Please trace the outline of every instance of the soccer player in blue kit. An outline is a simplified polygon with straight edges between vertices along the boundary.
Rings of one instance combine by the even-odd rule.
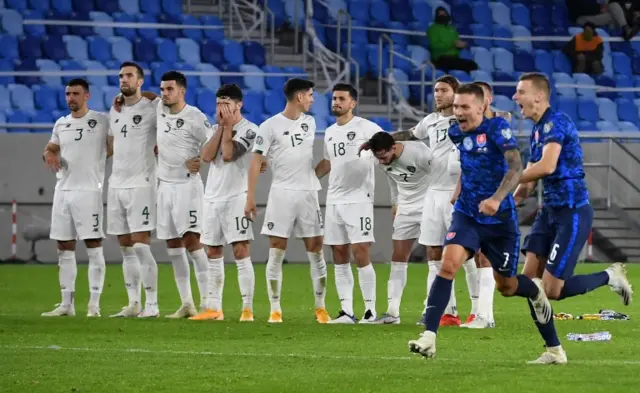
[[[520,179],[520,184],[513,195],[517,202],[529,196],[537,180],[543,179],[544,192],[542,209],[537,214],[531,232],[525,239],[523,247],[526,257],[523,273],[532,278],[542,278],[544,289],[549,299],[558,300],[587,293],[597,288],[607,285],[620,296],[624,305],[631,303],[632,291],[622,264],[616,263],[604,271],[582,275],[573,275],[578,259],[591,230],[593,215],[583,167],[583,154],[578,133],[574,123],[566,114],[552,111],[549,104],[550,86],[547,76],[537,73],[529,73],[521,75],[514,97],[521,109],[521,114],[535,122],[530,138],[531,150],[530,160]],[[546,352],[534,363],[543,364],[562,364],[567,362],[566,354],[561,346],[552,320],[545,324],[536,324],[546,343]]]
[[[452,109],[459,123],[449,128],[449,137],[457,146],[460,153],[461,174],[458,185],[459,194],[455,203],[451,226],[445,238],[442,265],[429,294],[425,318],[425,330],[417,340],[409,341],[409,349],[428,358],[434,357],[436,350],[436,335],[441,317],[448,303],[453,278],[463,263],[480,250],[492,264],[497,287],[503,296],[517,296],[527,298],[538,322],[547,324],[552,317],[552,309],[539,279],[516,274],[519,252],[520,236],[514,199],[512,193],[518,184],[522,168],[522,163],[516,140],[507,121],[499,117],[488,119],[483,116],[484,106],[484,93],[480,86],[469,84],[457,88]]]

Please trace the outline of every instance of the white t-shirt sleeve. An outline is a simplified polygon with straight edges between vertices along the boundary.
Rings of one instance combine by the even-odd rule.
[[[58,130],[58,125],[60,121],[59,118],[54,125],[53,128],[51,137],[49,141],[49,143],[54,143],[52,144],[60,145],[59,135]]]
[[[417,139],[422,140],[427,138],[428,136],[428,122],[429,116],[427,116],[418,123],[412,130],[413,134]]]
[[[245,148],[245,152],[251,150],[252,142],[256,137],[256,130],[250,126],[248,127],[244,127],[236,133],[236,134],[232,139],[237,142]]]
[[[211,126],[206,117],[203,113],[199,113],[195,121],[193,128],[193,134],[196,139],[200,144],[204,144],[207,140],[209,135],[209,131],[211,130]]]
[[[461,167],[460,162],[459,153],[458,149],[455,146],[449,153],[448,157],[447,168],[448,172],[452,175],[459,175],[461,171]]]
[[[371,139],[376,133],[380,132],[384,132],[384,130],[377,124],[373,122],[369,122],[369,127],[365,127],[365,136],[367,139]]]
[[[269,125],[263,122],[259,127],[253,149],[252,151],[260,154],[266,157],[272,144],[272,134]]]

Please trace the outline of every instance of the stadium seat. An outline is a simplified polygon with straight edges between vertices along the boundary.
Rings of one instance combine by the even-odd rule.
[[[178,62],[178,49],[175,42],[172,40],[164,38],[155,38],[156,49],[156,53],[159,60],[168,63],[174,63]]]
[[[62,37],[66,47],[67,52],[70,58],[77,60],[88,60],[88,49],[87,42],[82,38],[77,36],[71,35],[67,35]]]
[[[492,72],[494,69],[494,61],[493,56],[491,52],[485,48],[481,47],[473,47],[472,51],[474,59],[480,70],[481,69],[488,72]]]
[[[511,31],[507,27],[503,26],[496,26],[493,30],[493,38],[494,36],[493,45],[494,47],[503,48],[508,50],[512,50],[514,46],[513,41],[507,39],[513,38]]]
[[[137,0],[118,0],[119,9],[123,12],[127,14],[131,14],[131,15],[139,13],[140,9],[139,8],[139,1]]]
[[[5,111],[7,123],[23,123],[21,124],[31,123],[32,113],[27,111],[21,110],[10,110],[6,112]],[[12,128],[7,131],[14,133],[26,133],[30,132],[30,129],[16,128]]]
[[[393,131],[393,125],[389,119],[382,117],[371,117],[370,120],[380,126],[384,131],[389,132]]]
[[[607,121],[598,121],[597,123],[596,121],[596,126],[598,129],[598,131],[612,132],[616,132],[619,131],[618,127],[612,123]]]
[[[596,102],[598,106],[598,114],[600,120],[608,121],[614,123],[618,123],[618,108],[614,102],[607,98],[597,98]]]
[[[557,110],[565,113],[575,122],[573,123],[577,123],[581,120],[578,116],[578,110],[577,101],[573,97],[559,96],[557,99]],[[597,110],[596,113],[597,116]]]
[[[258,91],[265,91],[266,89],[264,79],[264,72],[258,67],[254,65],[248,64],[244,64],[239,67],[241,72],[246,73],[243,79],[243,83],[247,88]]]
[[[376,21],[386,23],[390,22],[390,14],[389,7],[387,2],[382,0],[371,0],[370,5],[369,11],[370,13],[370,17],[372,21]]]
[[[284,94],[281,89],[276,90],[269,90],[265,92],[264,99],[264,103],[265,113],[270,116],[272,116],[282,111],[286,101]]]
[[[576,92],[575,88],[571,87],[558,87],[557,84],[567,85],[571,85],[575,84],[571,76],[565,73],[555,72],[552,76],[556,86],[555,86],[557,94],[566,97],[576,97]]]
[[[615,76],[615,86],[618,88],[629,89],[634,87],[634,82],[630,75],[621,74]],[[634,100],[634,92],[630,91],[620,91],[616,93],[619,97],[624,98],[630,100]]]
[[[204,35],[202,29],[188,28],[184,28],[181,30],[183,37],[191,39],[198,43],[202,41]],[[181,24],[185,26],[185,27],[190,26],[201,26],[200,22],[195,16],[189,15],[181,15],[180,18]]]
[[[493,78],[492,78],[491,74],[486,71],[482,70],[471,71],[471,76],[472,80],[477,81],[481,81],[489,83],[493,82]]]
[[[511,26],[511,33],[514,38],[520,38],[520,40],[515,41],[514,45],[517,49],[528,52],[533,52],[534,46],[528,37],[531,37],[531,31],[525,27],[521,26]]]
[[[244,51],[244,57],[247,63],[254,65],[258,67],[263,67],[266,63],[266,56],[265,49],[260,43],[252,41],[246,41],[242,43]]]
[[[262,68],[265,73],[265,82],[266,88],[270,90],[274,90],[281,89],[285,83],[287,79],[284,75],[274,75],[272,76],[268,74],[280,74],[283,72],[281,68],[276,66],[267,65]]]
[[[7,60],[0,60],[0,71],[2,72],[6,72],[13,71],[13,67],[12,63]],[[3,85],[7,85],[13,83],[15,83],[15,79],[14,76],[8,75],[6,76],[0,76],[0,86]]]
[[[6,112],[6,111],[11,109],[12,107],[9,89],[6,87],[2,85],[0,85],[0,113]]]
[[[40,37],[46,35],[46,29],[45,25],[39,24],[40,25],[32,24],[34,25],[23,25],[24,34],[36,37]],[[44,19],[46,14],[48,13],[48,8],[46,11],[28,10],[24,15],[24,19]]]
[[[493,24],[492,10],[488,7],[486,3],[479,1],[475,1],[471,3],[472,13],[473,19],[475,23],[489,26]]]
[[[507,73],[514,73],[514,63],[513,54],[509,51],[505,49],[501,48],[492,48],[491,51],[493,57],[494,65],[494,70]]]
[[[113,22],[113,19],[109,15],[104,12],[99,12],[93,11],[89,13],[91,20],[99,22]],[[97,26],[93,28],[97,35],[104,37],[109,37],[113,36],[114,32],[113,27]],[[103,0],[99,0],[97,4],[103,4],[107,3]]]
[[[618,119],[622,122],[629,122],[635,124],[637,124],[639,120],[638,113],[638,108],[634,105],[633,101],[624,98],[620,98],[616,100],[617,108],[617,115]]]
[[[576,73],[573,75],[575,84],[585,86],[595,86],[595,81],[587,74]],[[596,91],[595,88],[586,87],[582,88],[578,87],[576,90],[577,96],[584,98],[595,99],[596,95]]]
[[[39,58],[32,51],[29,46],[35,50],[40,52],[41,56],[40,43],[36,37],[24,37],[20,38],[20,51],[18,50],[19,46],[17,38],[9,35],[0,35],[0,47],[3,49],[0,53],[0,59],[12,60],[30,56],[28,57]],[[35,46],[34,43],[38,43]]]
[[[13,84],[8,86],[9,91],[10,95],[10,99],[12,107],[16,109],[32,111],[35,109],[34,99],[32,90],[28,86],[17,84]]]
[[[63,71],[80,71],[84,70],[84,67],[79,63],[74,60],[61,60],[59,63]],[[69,82],[74,77],[70,76],[62,76],[62,83],[65,84]]]
[[[490,2],[488,4],[491,10],[493,23],[498,25],[505,26],[510,26],[512,17],[511,16],[511,12],[508,6],[502,3],[498,2]]]
[[[500,95],[495,95],[494,98],[492,106],[496,108],[501,111],[513,112],[515,109],[515,104],[512,99],[506,96]]]
[[[222,43],[224,58],[228,64],[238,66],[244,63],[244,53],[241,45],[237,41],[229,40],[223,40]]]
[[[599,120],[598,116],[599,112],[598,113],[598,108],[594,100],[590,99],[578,99],[578,117],[582,120],[590,121],[591,122],[595,122]]]
[[[220,77],[219,75],[203,75],[199,76],[200,85],[211,90],[215,92],[221,86]],[[211,64],[205,63],[200,63],[195,66],[196,70],[206,72],[220,72],[217,68]]]
[[[23,36],[23,19],[21,15],[16,11],[12,9],[0,9],[0,30],[12,36]]]
[[[136,29],[138,37],[148,39],[156,39],[159,35],[159,30],[155,28],[143,27]],[[156,23],[157,20],[154,14],[147,12],[148,13],[137,14],[134,20],[140,23]],[[149,0],[141,0],[141,6],[145,1],[149,1]],[[150,0],[156,2],[158,0]]]
[[[631,60],[626,54],[618,52],[611,52],[611,56],[614,72],[621,75],[633,75],[631,64]]]
[[[104,86],[108,85],[107,75],[90,75],[85,78],[90,84],[92,89],[95,87],[100,88]],[[88,70],[101,71],[106,70],[105,66],[101,63],[96,61],[87,60],[85,61],[81,61],[81,66]]]
[[[620,131],[627,132],[636,132],[640,131],[636,123],[632,123],[627,121],[622,121],[618,123],[617,124],[617,125]],[[629,140],[629,142],[637,142],[637,140]]]
[[[182,0],[162,0],[161,4],[162,6],[162,11],[166,14],[175,17],[180,17],[182,13]]]
[[[517,25],[529,28],[531,27],[531,20],[529,8],[528,9],[525,5],[516,3],[512,5],[511,12],[511,20],[513,25]]]
[[[140,0],[140,11],[144,14],[155,15],[153,16],[160,14],[162,11],[161,6],[161,2],[157,0]]]

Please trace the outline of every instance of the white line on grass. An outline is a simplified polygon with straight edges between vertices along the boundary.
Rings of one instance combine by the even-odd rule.
[[[313,359],[358,360],[407,361],[421,360],[419,355],[397,356],[384,356],[374,355],[366,356],[344,355],[336,355],[317,353],[313,354],[305,353],[270,353],[236,352],[193,351],[164,349],[122,348],[100,348],[78,347],[60,347],[56,345],[49,346],[0,346],[3,352],[15,351],[42,350],[88,352],[105,352],[128,353],[156,354],[203,356],[238,357],[300,358]],[[610,359],[596,359],[590,360],[586,359],[578,360],[570,359],[569,363],[573,364],[597,366],[618,366],[623,365],[640,366],[640,360]],[[465,357],[453,358],[444,358],[436,357],[436,361],[440,361],[465,364],[474,363],[498,363],[503,364],[505,360],[498,358],[470,359]]]

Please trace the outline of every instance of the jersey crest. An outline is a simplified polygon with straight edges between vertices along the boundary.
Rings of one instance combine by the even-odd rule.
[[[97,121],[93,119],[89,119],[87,123],[88,123],[89,127],[93,129],[97,124]]]
[[[465,137],[463,141],[463,145],[465,149],[469,151],[473,149],[473,142],[470,137]]]
[[[248,130],[245,135],[247,139],[251,140],[255,138],[256,138],[256,132],[252,130]]]
[[[479,147],[484,147],[486,144],[486,134],[480,134],[476,136],[476,142]]]
[[[352,141],[355,137],[356,136],[355,132],[351,131],[347,133],[347,137],[349,141]]]
[[[182,119],[177,119],[176,124],[176,126],[179,130],[184,124],[184,120]]]
[[[142,118],[142,116],[140,115],[134,115],[132,119],[135,125],[137,125],[141,122]]]
[[[308,125],[306,123],[302,123],[301,125],[301,129],[305,132],[309,131],[308,130]]]

